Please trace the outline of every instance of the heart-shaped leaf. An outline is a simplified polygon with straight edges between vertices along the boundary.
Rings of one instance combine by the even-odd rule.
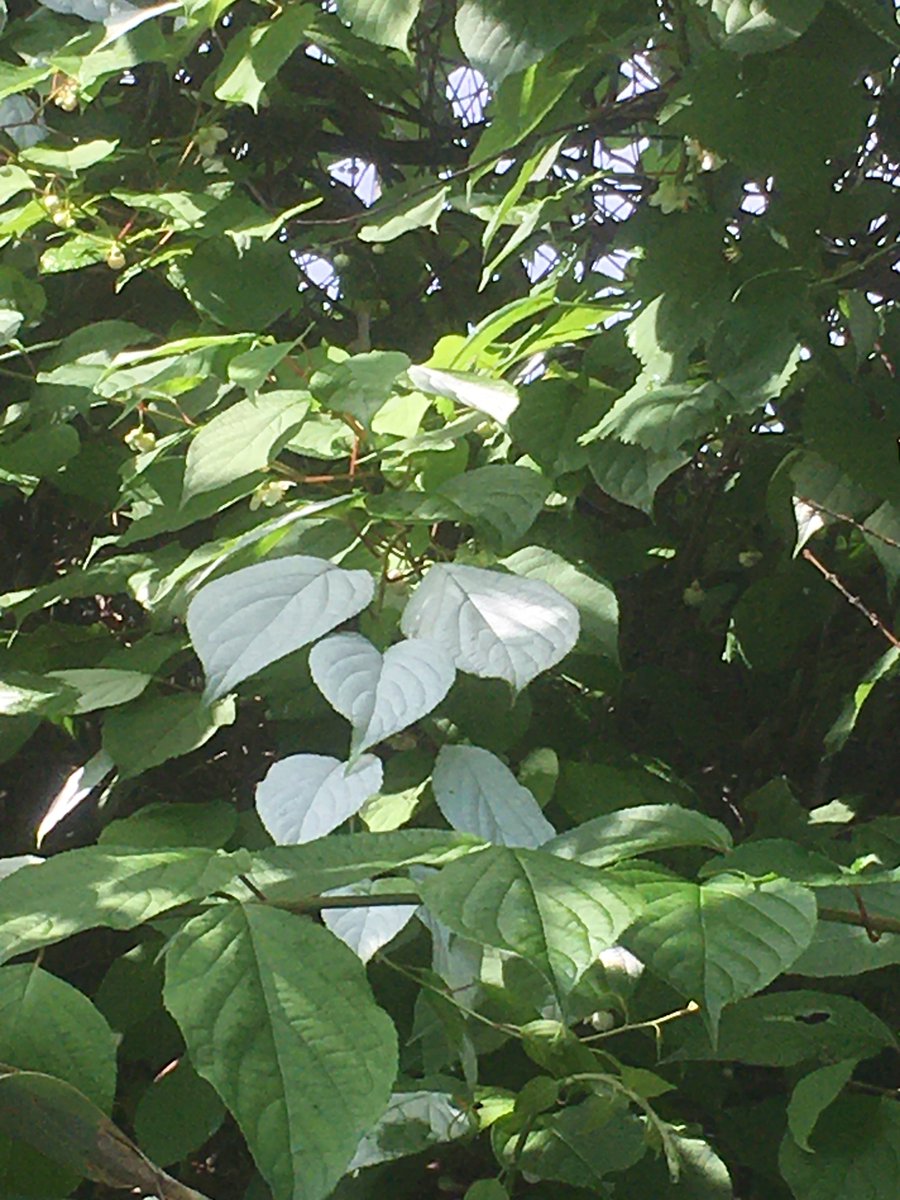
[[[434,709],[451,688],[456,672],[453,663],[441,647],[422,640],[407,640],[390,647],[383,655],[365,637],[347,632],[320,641],[310,652],[310,669],[316,685],[335,710],[348,719],[353,727],[353,753],[360,752],[409,726]]]
[[[291,845],[312,841],[328,833],[358,811],[368,798],[379,791],[383,775],[381,761],[373,755],[363,755],[351,767],[330,756],[303,754],[288,757],[273,765],[256,790],[256,808],[263,823],[277,844]]]
[[[455,564],[437,564],[431,568],[405,608],[400,626],[407,637],[427,639],[438,643],[451,657],[459,669],[481,677],[506,679],[517,691],[523,688],[538,674],[559,662],[575,645],[579,632],[578,610],[554,588],[543,582]]]
[[[363,962],[368,962],[375,953],[405,927],[412,918],[418,906],[418,896],[413,892],[410,904],[396,905],[380,904],[342,908],[324,908],[321,915],[324,925],[354,951]],[[329,895],[344,895],[362,897],[397,892],[403,888],[403,882],[395,879],[366,880],[332,891]]]
[[[816,924],[816,901],[812,891],[782,879],[759,884],[724,874],[702,885],[676,879],[643,885],[650,904],[625,937],[624,943],[654,972],[687,998],[700,1003],[712,1043],[716,1043],[721,1012],[727,1004],[755,994],[793,964],[811,940]]]
[[[206,701],[213,701],[270,663],[314,641],[359,612],[372,600],[375,582],[368,571],[342,569],[323,559],[306,556],[292,556],[252,565],[211,582],[197,592],[187,611],[188,632],[207,674]]]
[[[457,934],[476,942],[516,953],[535,965],[548,978],[560,998],[565,997],[601,952],[616,944],[622,932],[633,922],[643,904],[634,889],[606,873],[536,850],[490,847],[445,866],[438,875],[420,880],[419,890],[430,912]]]
[[[432,779],[432,784],[438,806],[452,828],[473,834],[500,845],[536,848],[555,835],[555,829],[545,817],[531,792],[519,784],[512,773],[495,755],[480,747],[466,746],[445,746],[439,753]]]

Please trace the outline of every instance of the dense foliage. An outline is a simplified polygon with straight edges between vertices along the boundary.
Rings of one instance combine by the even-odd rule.
[[[0,969],[0,1194],[9,1200],[147,1194],[166,1200],[509,1200],[895,1200],[899,1192],[900,819],[897,815],[900,519],[898,22],[881,0],[285,0],[164,0],[141,9],[121,0],[5,0],[0,50],[0,535],[2,550]]]

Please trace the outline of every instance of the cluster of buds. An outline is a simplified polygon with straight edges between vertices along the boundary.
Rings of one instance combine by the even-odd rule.
[[[272,480],[263,483],[258,486],[250,497],[250,511],[255,511],[262,507],[273,507],[283,499],[286,493],[293,485],[292,481]]]
[[[53,223],[62,229],[71,229],[76,223],[76,219],[71,206],[66,200],[51,192],[46,192],[42,198],[43,205]]]
[[[156,445],[156,435],[142,424],[129,430],[124,437],[125,444],[136,453],[141,453],[153,450]]]
[[[56,106],[66,112],[73,112],[78,107],[78,89],[76,81],[67,77],[53,92],[53,101]]]

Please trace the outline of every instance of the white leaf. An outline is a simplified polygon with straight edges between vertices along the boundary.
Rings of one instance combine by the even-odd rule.
[[[82,802],[104,779],[113,770],[115,765],[111,757],[103,750],[99,750],[88,762],[71,773],[51,803],[39,825],[36,834],[36,844],[39,848],[46,835]]]
[[[323,559],[304,556],[292,556],[252,565],[209,583],[197,592],[187,611],[187,629],[207,675],[206,702],[212,701],[272,662],[314,641],[363,609],[374,595],[374,580],[367,571],[342,569]]]
[[[449,691],[456,674],[454,664],[440,647],[423,640],[405,641],[392,646],[382,655],[371,642],[357,633],[338,634],[317,643],[310,653],[309,664],[316,685],[334,709],[350,721],[354,729],[353,752],[359,752],[406,728],[433,710]]]
[[[427,393],[449,398],[465,406],[484,413],[501,424],[505,424],[519,405],[519,397],[515,387],[504,381],[492,380],[472,374],[444,371],[422,366],[411,366],[407,373],[413,386]]]
[[[328,833],[360,809],[367,799],[380,790],[383,774],[381,761],[373,755],[363,755],[352,767],[329,756],[302,754],[289,757],[273,765],[256,790],[256,807],[262,822],[277,844],[289,845],[309,842]]]
[[[408,905],[391,905],[337,909],[323,909],[321,915],[326,926],[358,955],[363,962],[368,962],[377,951],[393,939],[413,917],[418,906],[417,898],[413,896],[413,903]],[[365,880],[356,884],[326,892],[327,896],[344,895],[362,896],[397,891],[397,882],[393,880]]]
[[[793,496],[792,500],[797,530],[797,536],[793,554],[795,558],[807,543],[815,534],[826,526],[826,520],[820,511],[801,497]]]
[[[554,828],[545,817],[531,792],[519,784],[509,769],[488,750],[471,746],[444,746],[439,753],[432,779],[435,799],[443,815],[454,829],[474,834],[492,843],[514,847],[536,848],[556,835]]]
[[[459,669],[481,677],[505,679],[519,691],[537,675],[560,661],[575,645],[580,630],[577,608],[545,582],[454,564],[438,564],[432,567],[410,600],[402,616],[401,629],[407,637],[429,639],[439,644],[451,657]]]

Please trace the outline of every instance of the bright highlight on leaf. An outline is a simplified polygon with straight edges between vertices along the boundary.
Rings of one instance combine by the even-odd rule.
[[[536,676],[556,664],[575,646],[579,632],[578,610],[552,587],[539,581],[453,564],[433,565],[407,605],[400,625],[407,637],[422,637],[437,642],[451,657],[460,670],[482,677],[506,679],[518,692]]]
[[[272,766],[256,790],[256,806],[261,820],[277,844],[290,845],[312,841],[328,833],[358,811],[368,798],[380,790],[383,774],[380,760],[372,755],[363,755],[351,766],[329,756],[303,754],[287,757]]]
[[[294,556],[265,562],[235,572],[204,586],[195,596],[186,614],[189,634],[207,675],[206,701],[214,700],[270,663],[316,640],[339,624],[360,612],[373,598],[375,581],[367,571],[342,569],[325,560],[306,556]]]
[[[410,726],[437,706],[451,688],[456,672],[453,663],[440,646],[423,640],[406,640],[391,646],[383,655],[363,636],[349,633],[335,635],[317,643],[310,653],[310,670],[316,685],[335,710],[348,719],[353,727],[352,750],[359,753]]]

